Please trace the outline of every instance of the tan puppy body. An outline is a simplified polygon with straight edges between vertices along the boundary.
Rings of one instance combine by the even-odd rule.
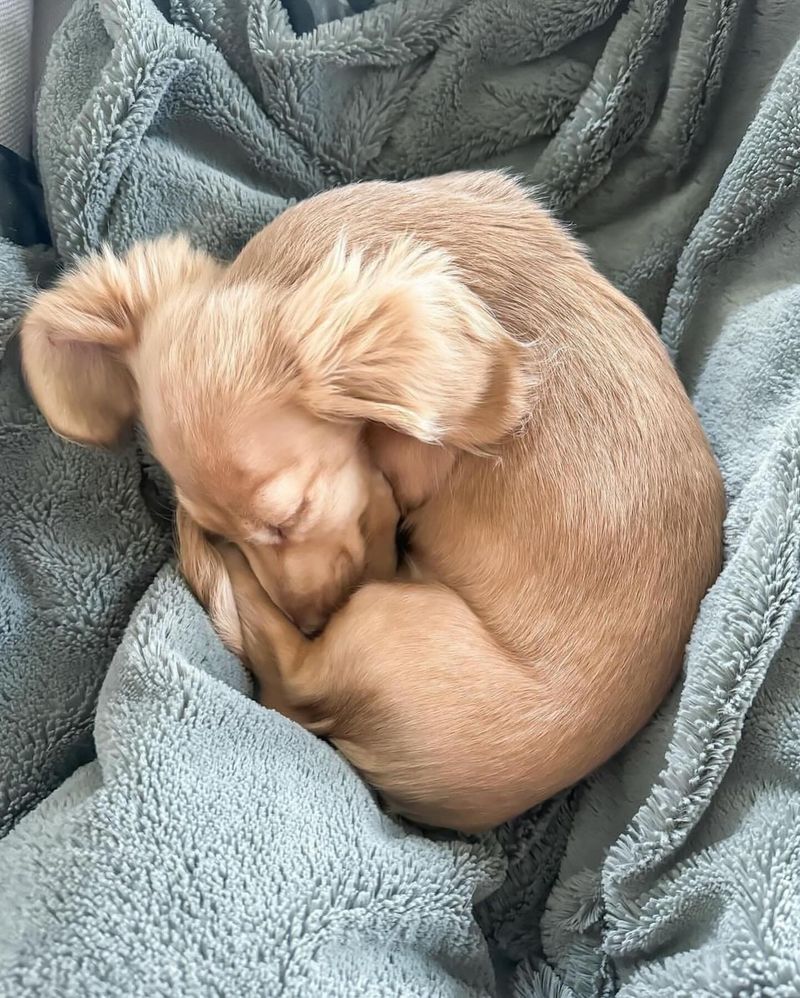
[[[64,435],[106,443],[136,410],[177,489],[182,566],[229,644],[244,654],[259,679],[262,700],[333,740],[395,808],[423,822],[474,831],[501,822],[580,778],[609,757],[645,723],[675,678],[698,605],[719,567],[724,506],[720,476],[691,406],[650,324],[631,303],[593,270],[575,243],[509,179],[499,174],[463,174],[404,184],[363,184],[332,191],[290,209],[251,241],[228,268],[176,244],[134,249],[126,262],[97,261],[38,299],[23,331],[23,359],[32,389],[50,422]],[[409,563],[393,581],[367,582],[343,605],[359,581],[392,579],[398,505],[411,531]],[[226,537],[239,548],[213,546],[207,535]]]

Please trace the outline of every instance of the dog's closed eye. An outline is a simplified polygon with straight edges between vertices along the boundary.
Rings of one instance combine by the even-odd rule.
[[[252,524],[252,532],[247,536],[248,543],[261,544],[276,544],[287,540],[292,530],[300,524],[309,507],[309,498],[305,496],[291,515],[280,518],[277,522],[264,522]]]
[[[274,545],[280,544],[286,540],[286,533],[284,528],[275,526],[270,524],[264,524],[253,528],[247,535],[245,539],[248,543],[259,545],[269,544]]]

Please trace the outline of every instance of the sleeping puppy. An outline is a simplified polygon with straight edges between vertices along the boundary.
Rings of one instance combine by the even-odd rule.
[[[720,476],[695,414],[651,326],[637,308],[595,271],[573,240],[506,175],[466,173],[407,183],[367,183],[330,191],[289,209],[253,239],[228,267],[173,239],[134,247],[124,259],[98,255],[37,299],[23,327],[23,360],[30,388],[54,430],[74,440],[110,444],[137,415],[175,485],[183,568],[229,644],[246,658],[260,682],[261,700],[331,740],[397,811],[426,824],[474,832],[501,823],[580,779],[616,752],[647,721],[675,679],[699,603],[719,569],[724,501]],[[396,575],[394,529],[400,514],[411,538],[407,561]]]

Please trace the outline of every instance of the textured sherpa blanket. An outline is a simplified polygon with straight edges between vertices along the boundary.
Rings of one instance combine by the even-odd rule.
[[[21,388],[13,335],[27,291],[46,278],[36,253],[0,243],[0,336],[8,345],[0,367],[0,872],[0,994],[9,996],[258,995],[514,995],[518,997],[800,995],[800,421],[800,4],[777,0],[390,0],[297,37],[277,0],[80,0],[55,40],[38,113],[39,162],[56,249],[66,263],[108,239],[118,250],[141,237],[179,228],[224,257],[295,199],[356,178],[410,176],[481,164],[509,166],[536,184],[590,245],[599,266],[642,305],[659,328],[697,405],[723,469],[729,501],[725,570],[702,606],[679,686],[645,733],[587,783],[476,843],[426,837],[384,817],[358,778],[327,746],[249,700],[247,675],[222,649],[171,565],[168,501],[158,474],[134,446],[113,456],[66,444],[49,433]]]

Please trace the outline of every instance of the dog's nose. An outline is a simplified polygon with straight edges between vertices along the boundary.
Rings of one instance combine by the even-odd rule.
[[[295,625],[306,637],[311,638],[317,637],[324,629],[330,618],[333,614],[344,601],[344,593],[335,600],[331,599],[322,601],[318,598],[311,601],[293,605],[289,614]]]
[[[306,636],[310,638],[318,636],[323,630],[332,616],[347,600],[353,585],[353,579],[338,580],[335,586],[326,586],[322,591],[318,591],[303,598],[291,600],[288,607],[289,615],[297,627]]]
[[[319,636],[324,629],[325,622],[321,620],[317,621],[306,621],[300,628],[301,631],[306,638],[313,639]]]

